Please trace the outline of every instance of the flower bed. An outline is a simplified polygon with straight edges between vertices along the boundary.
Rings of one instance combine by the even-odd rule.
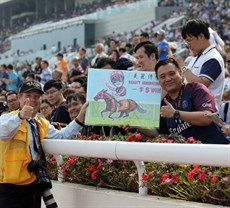
[[[196,164],[192,165],[180,164],[156,163],[145,163],[146,171],[142,178],[144,185],[148,187],[149,194],[185,200],[201,202],[221,205],[230,206],[230,168],[211,167],[201,166]],[[137,192],[138,190],[138,179],[136,166],[130,161],[119,161],[107,159],[64,156],[64,161],[61,166],[61,170],[65,181],[109,188],[126,191]],[[119,135],[108,138],[93,135],[89,137],[82,137],[77,139],[92,140],[115,140],[131,142],[146,142],[169,143],[199,143],[192,137],[186,140],[178,135],[171,135],[166,137],[160,134],[157,138],[151,138],[145,137],[140,134],[132,134],[134,135],[124,136]],[[57,170],[55,158],[50,154],[47,158],[51,179],[57,179]]]

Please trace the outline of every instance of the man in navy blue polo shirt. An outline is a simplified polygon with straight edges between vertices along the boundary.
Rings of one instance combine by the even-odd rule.
[[[203,143],[216,144],[229,144],[230,142],[222,132],[219,127],[205,116],[205,114],[215,112],[215,101],[214,97],[210,92],[206,86],[200,83],[193,83],[183,84],[182,73],[178,64],[173,58],[160,61],[156,64],[155,69],[156,75],[159,81],[162,88],[167,92],[166,96],[162,99],[160,115],[160,127],[157,133],[166,133],[164,134],[176,133],[180,134],[186,138],[193,137]],[[155,132],[152,131],[152,137]]]

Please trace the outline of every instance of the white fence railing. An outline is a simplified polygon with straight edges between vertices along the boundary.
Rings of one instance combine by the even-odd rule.
[[[172,163],[195,164],[210,166],[230,167],[230,145],[223,145],[201,144],[188,144],[146,143],[135,143],[116,141],[93,141],[71,140],[44,140],[44,148],[45,152],[52,154],[59,155],[74,155],[84,157],[94,157],[111,159],[118,160],[125,160],[134,161],[135,165],[137,166],[139,179],[139,194],[143,195],[147,194],[147,189],[142,186],[142,182],[141,178],[145,170],[144,163],[141,161],[148,162],[163,162]]]

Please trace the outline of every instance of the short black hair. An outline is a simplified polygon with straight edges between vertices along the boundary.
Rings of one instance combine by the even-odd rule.
[[[180,71],[180,67],[178,63],[175,59],[171,58],[167,59],[159,61],[158,62],[155,66],[156,79],[157,78],[158,80],[158,71],[161,66],[168,65],[170,63],[171,63],[176,66],[177,70],[178,68],[178,71]]]
[[[206,39],[210,39],[209,25],[208,23],[200,19],[190,19],[192,20],[188,20],[184,26],[182,28],[182,35],[183,39],[186,39],[187,35],[189,36],[193,36],[197,38],[201,33],[204,34],[204,35]]]
[[[55,56],[58,57],[58,56],[63,58],[65,56],[61,53],[59,53]]]
[[[37,60],[41,61],[43,59],[40,57],[36,57],[35,60]]]
[[[132,44],[131,43],[127,43],[126,46],[126,47],[131,48],[132,48]]]
[[[82,85],[80,86],[84,88],[85,92],[87,92],[87,77],[85,76],[83,77],[74,78],[73,82],[78,82]]]
[[[110,38],[110,42],[113,41],[117,44],[120,43],[118,41],[112,38],[111,40]]]
[[[3,64],[0,66],[4,68],[7,69],[7,65],[6,64]]]
[[[45,103],[49,105],[51,107],[53,107],[53,105],[49,103],[50,102],[46,99],[42,99],[41,103]]]
[[[9,92],[5,93],[5,98],[7,102],[7,97],[14,94],[17,96],[17,92],[10,90],[12,91],[7,91]]]
[[[126,49],[122,47],[121,48],[120,47],[118,51],[120,52],[120,51],[124,53],[126,52]]]
[[[45,84],[43,90],[44,88],[44,92],[46,92],[48,90],[53,87],[59,90],[62,89],[63,89],[63,85],[61,81],[59,80],[55,80],[54,79],[47,81]]]
[[[158,50],[155,44],[150,41],[142,41],[144,42],[140,42],[139,45],[138,43],[134,50],[135,54],[137,50],[142,47],[145,49],[145,53],[149,56],[148,57],[150,57],[150,55],[154,53],[157,61],[158,59]]]
[[[9,69],[13,70],[13,66],[14,65],[10,64],[6,67]]]
[[[130,60],[126,58],[119,58],[115,63],[113,68],[115,69],[122,70],[133,70],[134,68],[133,62]]]
[[[48,67],[49,65],[48,61],[44,60],[42,60],[43,64],[44,62]]]
[[[29,77],[33,79],[34,81],[35,77],[35,73],[33,72],[29,73],[28,73],[26,77],[26,78]]]
[[[113,67],[115,63],[115,61],[111,58],[107,57],[103,57],[101,58],[97,61],[96,68],[99,68],[100,69],[107,65],[110,65],[113,69]]]
[[[149,38],[149,34],[146,32],[142,32],[140,36],[144,37]]]
[[[71,100],[80,101],[82,105],[83,104],[87,101],[86,100],[85,96],[79,93],[72,93],[68,95],[66,99],[66,103],[68,104]]]

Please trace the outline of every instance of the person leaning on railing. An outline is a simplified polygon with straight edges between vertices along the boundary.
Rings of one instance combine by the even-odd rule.
[[[229,144],[230,142],[223,133],[219,127],[205,116],[205,114],[215,112],[215,103],[214,96],[210,92],[206,86],[200,83],[192,83],[184,84],[181,70],[178,64],[174,59],[170,58],[162,61],[160,61],[156,64],[155,69],[156,75],[163,90],[167,92],[161,103],[160,118],[160,125],[159,129],[139,129],[144,133],[149,136],[155,136],[161,133],[167,134],[176,133],[180,134],[186,138],[193,137],[203,143],[216,144]],[[230,136],[230,127],[223,132],[229,132]]]

